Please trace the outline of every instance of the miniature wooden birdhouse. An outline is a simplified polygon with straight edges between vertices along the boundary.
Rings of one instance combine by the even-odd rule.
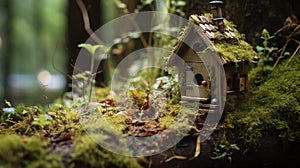
[[[220,94],[226,94],[243,92],[247,91],[248,83],[248,73],[251,63],[257,55],[251,46],[244,40],[244,36],[237,31],[234,24],[223,18],[222,9],[223,1],[210,1],[212,14],[208,14],[200,15],[194,14],[189,17],[190,23],[183,32],[181,39],[175,47],[172,55],[169,60],[168,64],[177,67],[180,73],[178,73],[181,87],[181,100],[196,100],[202,102],[210,102],[208,103],[218,102],[213,97],[220,97]],[[217,75],[219,74],[219,69],[210,70],[209,59],[214,59],[207,54],[209,50],[213,50],[218,55],[221,65],[225,72],[225,78]],[[224,87],[214,94],[211,90],[212,84],[223,82]],[[181,58],[184,62],[184,64],[178,64],[178,61],[175,61],[177,56]],[[201,41],[195,36],[203,36]],[[207,56],[198,57],[204,54]],[[212,75],[211,71],[215,71]]]

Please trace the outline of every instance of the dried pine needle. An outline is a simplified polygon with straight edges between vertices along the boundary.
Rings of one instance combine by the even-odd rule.
[[[196,147],[194,156],[188,160],[192,160],[200,155],[201,151],[201,145],[200,140],[200,136],[198,136],[196,142]]]
[[[174,159],[184,160],[188,158],[184,156],[175,155],[171,157],[166,160],[165,161],[165,162],[169,162]]]

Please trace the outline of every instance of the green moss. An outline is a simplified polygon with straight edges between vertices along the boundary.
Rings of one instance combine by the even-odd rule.
[[[103,88],[97,87],[95,89],[96,100],[101,100],[106,98],[107,96],[108,94],[109,96],[109,91],[110,91],[108,87]]]
[[[159,118],[159,122],[161,127],[166,128],[168,128],[174,121],[174,117],[170,116],[164,116],[166,117]]]
[[[248,44],[245,40],[245,35],[240,33],[239,32],[236,28],[236,25],[229,21],[225,19],[224,21],[225,29],[225,33],[222,33],[219,31],[214,32],[216,38],[212,40],[212,41],[214,45],[214,49],[228,62],[237,62],[246,61],[253,62],[255,57],[258,57],[258,55],[254,50],[252,46]],[[212,15],[210,13],[206,13],[203,15],[211,20],[212,19]],[[217,26],[213,24],[210,24],[217,30],[219,30]],[[195,22],[192,18],[190,18],[190,21]],[[231,32],[230,35],[227,33],[228,31]]]
[[[128,120],[128,117],[127,117],[123,115],[119,115],[115,114],[111,115],[108,115],[108,113],[104,114],[103,116],[109,123],[113,128],[113,129],[121,132],[127,127],[125,121]]]
[[[21,167],[21,161],[24,156],[24,154],[23,152],[25,149],[24,145],[20,138],[16,135],[11,135],[7,136],[0,136],[0,165],[5,165],[5,167]]]
[[[244,34],[239,33],[239,32],[236,28],[236,27],[233,23],[226,20],[224,20],[227,29],[228,28],[233,32],[235,36],[232,38],[225,38],[222,36],[215,40],[214,41],[215,48],[216,50],[226,61],[233,62],[247,61],[251,62],[255,61],[253,59],[259,55],[254,51],[253,47],[246,42]]]
[[[226,97],[226,101],[224,109],[224,112],[229,113],[233,112],[238,108],[241,103],[243,103],[247,102],[247,101],[251,95],[247,92],[243,93],[232,93]]]
[[[215,49],[226,61],[231,62],[235,62],[246,61],[253,62],[254,57],[258,55],[257,54],[249,44],[242,40],[238,40],[240,41],[232,42],[225,42],[219,41],[220,42],[215,42],[214,41]]]
[[[137,161],[133,158],[126,157],[117,155],[104,149],[96,144],[93,140],[100,140],[107,143],[107,145],[113,144],[112,141],[116,141],[121,144],[125,142],[118,141],[118,137],[122,136],[121,130],[112,129],[107,127],[107,123],[102,121],[97,112],[90,115],[97,115],[94,117],[90,117],[82,116],[81,123],[79,123],[79,116],[74,110],[57,104],[54,104],[49,107],[48,111],[43,111],[44,109],[36,107],[26,107],[22,104],[15,109],[15,113],[7,118],[11,122],[4,121],[0,127],[0,165],[8,168],[13,167],[28,167],[33,168],[38,167],[55,168],[68,166],[66,167],[139,167]],[[66,132],[76,139],[74,142],[69,141],[70,145],[74,148],[74,152],[66,154],[72,156],[74,160],[67,160],[72,162],[71,163],[62,161],[66,153],[58,154],[55,155],[50,153],[52,144],[48,140],[62,132]],[[123,124],[123,116],[116,116],[109,118],[111,122],[115,124],[116,128],[121,128],[119,124]],[[40,122],[45,122],[43,121],[35,120],[45,116],[53,118],[46,123],[43,127]],[[83,131],[83,127],[89,131],[89,135],[94,137],[92,141]],[[124,151],[128,149],[117,149]]]
[[[22,104],[19,104],[15,109],[13,113],[12,112],[9,116],[5,116],[5,112],[4,114],[0,116],[1,120],[0,122],[4,124],[0,126],[0,130],[2,134],[11,134],[15,133],[22,134],[31,134],[40,130],[40,127],[33,125],[32,124],[35,119],[37,120],[40,116],[44,114],[43,111],[42,107],[36,106],[27,107]]]
[[[32,135],[38,134],[43,135],[47,132],[61,132],[67,130],[72,133],[74,133],[77,131],[81,131],[81,125],[77,123],[79,120],[77,112],[68,107],[64,107],[59,104],[48,105],[51,107],[46,111],[42,107],[36,106],[31,106],[27,107],[21,104],[15,108],[14,113],[8,116],[3,115],[5,114],[0,115],[2,125],[0,127],[0,134],[12,134],[17,133],[21,135],[34,136]]]
[[[32,168],[40,167],[51,168],[56,167],[56,168],[60,167],[64,167],[62,161],[60,160],[60,156],[56,155],[51,155],[46,148],[47,143],[42,141],[41,139],[35,138],[21,138],[17,135],[13,134],[14,135],[0,135],[0,165],[6,167],[21,168],[25,167]]]
[[[258,86],[259,87],[262,84],[269,79],[268,75],[271,74],[272,70],[272,68],[270,67],[265,66],[263,70],[262,67],[258,66],[260,67],[256,67],[251,70],[248,75],[249,79],[249,86],[250,90],[256,90]]]
[[[226,118],[226,123],[229,128],[234,128],[239,131],[246,145],[247,149],[256,149],[259,147],[261,138],[268,135],[280,137],[283,141],[293,141],[300,142],[300,90],[300,75],[299,73],[300,69],[299,65],[300,61],[299,57],[288,67],[281,65],[268,76],[267,80],[258,87],[252,92],[253,96],[248,102],[243,104],[233,113],[229,114]]]
[[[53,107],[51,107],[49,112],[47,112],[45,113],[52,117],[51,123],[49,127],[45,128],[47,130],[50,132],[60,132],[67,131],[73,134],[76,134],[77,132],[81,133],[83,131],[82,127],[79,122],[79,117],[77,112],[73,109],[66,107],[61,107],[57,109],[60,105],[60,104],[56,105],[53,105]]]
[[[80,137],[74,141],[73,148],[74,148],[74,152],[72,155],[73,159],[74,157],[75,167],[84,167],[97,168],[118,167],[127,168],[125,167],[132,168],[136,168],[140,167],[140,166],[135,158],[127,157],[118,155],[111,152],[107,151],[102,148],[96,143],[87,135],[83,135],[85,136]]]

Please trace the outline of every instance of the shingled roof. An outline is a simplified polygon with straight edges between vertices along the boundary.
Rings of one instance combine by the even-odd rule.
[[[230,22],[223,18],[224,27],[223,32],[220,31],[217,25],[214,24],[211,14],[206,14],[202,15],[192,14],[189,19],[191,23],[195,24],[196,29],[201,30],[205,35],[213,44],[215,51],[220,55],[222,59],[224,64],[231,62],[239,62],[244,61],[253,62],[255,57],[257,57],[257,53],[253,49],[253,47],[246,42],[244,35],[239,33],[234,24]],[[177,55],[178,48],[183,46],[180,44],[184,39],[178,43],[174,51]],[[184,30],[182,38],[188,37],[184,34],[190,32],[186,29]]]
[[[211,18],[206,16],[193,14],[193,15],[190,16],[190,21],[191,21],[202,28],[202,29],[205,34],[209,39],[214,40],[218,38],[217,32],[218,33],[218,27],[214,25]],[[224,36],[224,38],[230,39],[235,38],[236,34],[235,36],[234,30],[227,25],[225,25]]]

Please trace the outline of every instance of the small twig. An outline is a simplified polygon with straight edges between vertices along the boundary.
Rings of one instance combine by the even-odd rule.
[[[25,136],[28,132],[31,126],[32,125],[28,125],[28,126],[25,132],[24,131]]]
[[[274,33],[274,35],[276,35],[283,31],[284,30],[285,30],[291,27],[296,26],[298,25],[296,24],[287,24],[289,25],[285,25]]]
[[[286,49],[286,48],[291,40],[290,36],[288,36],[286,41],[284,45],[278,52],[280,52],[280,54],[275,63],[272,69],[273,70],[274,70],[281,59],[285,57],[283,55]]]
[[[278,49],[279,56],[276,61],[272,69],[273,71],[277,65],[282,58],[284,58],[284,52],[285,52],[287,47],[291,40],[293,40],[297,43],[299,44],[298,41],[293,39],[293,36],[300,34],[300,24],[297,22],[293,22],[293,19],[289,17],[288,17],[284,26],[274,33],[274,35],[278,35],[281,32],[285,30],[290,30],[288,29],[293,28],[293,31],[286,36],[285,35],[286,40],[284,45],[279,51]],[[286,65],[286,67],[293,58],[295,56],[299,49],[299,45],[298,47],[293,54]]]
[[[13,124],[17,124],[17,122],[7,119],[6,122]]]
[[[5,123],[1,123],[0,126],[7,126],[7,124]]]
[[[150,155],[148,166],[148,168],[151,168],[152,166],[152,160]]]
[[[86,6],[85,5],[82,0],[76,0],[76,2],[80,9],[82,14],[82,16],[84,23],[84,27],[86,31],[91,37],[93,40],[99,44],[104,44],[102,40],[96,36],[96,35],[92,29],[91,30],[89,17]]]
[[[81,73],[85,72],[81,69],[72,64],[70,64],[71,67]],[[72,77],[71,78],[72,80]]]
[[[286,64],[285,67],[287,67],[290,62],[291,62],[294,57],[298,52],[300,48],[300,45],[298,45],[297,49],[296,49]]]
[[[149,161],[144,157],[139,157],[137,158],[138,162],[143,162],[141,163],[149,164]]]
[[[159,163],[163,163],[168,157],[168,155],[164,153],[162,153],[158,154],[163,156],[162,161],[161,159]]]
[[[142,32],[141,35],[140,39],[144,47],[147,48],[149,46],[147,42],[145,37],[144,36]],[[139,32],[141,32],[140,28],[136,23],[136,22],[130,19],[129,21],[130,21],[132,25],[133,23],[134,28]]]
[[[285,57],[283,56],[279,56],[276,61],[273,67],[272,66],[272,70],[274,70],[278,64],[281,59]]]
[[[294,39],[292,40],[297,43],[299,46],[300,44],[300,42],[298,40]]]
[[[52,66],[54,70],[55,70],[63,75],[64,75],[71,79],[72,80],[71,76],[68,74],[64,72],[57,67],[56,66],[54,61],[55,53],[58,49],[58,44],[56,44],[55,49],[53,53],[51,59],[52,57],[51,62]]]
[[[291,38],[293,36],[299,34],[300,30],[300,25],[298,25],[293,31],[290,35]]]

